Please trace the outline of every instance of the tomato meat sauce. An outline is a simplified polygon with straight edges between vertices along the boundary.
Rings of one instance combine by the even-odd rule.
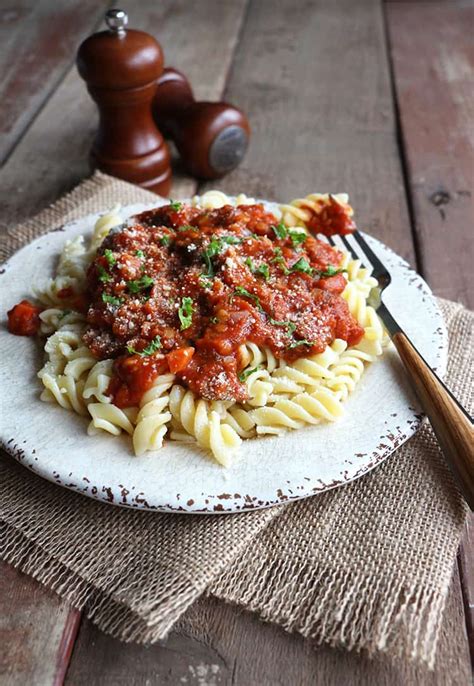
[[[360,341],[364,331],[351,314],[341,294],[347,284],[341,269],[342,253],[302,229],[286,227],[260,204],[204,210],[177,203],[172,204],[134,216],[128,225],[110,233],[101,246],[87,273],[87,296],[89,303],[84,341],[98,359],[114,357],[114,375],[109,392],[119,407],[135,406],[158,375],[170,371],[183,383],[203,398],[242,401],[248,397],[242,373],[242,345],[251,342],[270,349],[276,357],[290,361],[321,352],[337,337],[352,345]],[[327,206],[310,221],[311,231],[324,233],[348,232],[354,229],[350,208],[331,198]]]
[[[23,300],[17,304],[7,313],[8,321],[8,329],[10,333],[23,336],[33,336],[38,333],[41,323],[39,315],[43,308],[38,307],[26,300]]]

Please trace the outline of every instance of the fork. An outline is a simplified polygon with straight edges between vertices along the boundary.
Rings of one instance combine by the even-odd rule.
[[[351,235],[357,245],[357,250],[345,236],[339,236],[345,248],[354,259],[360,259],[363,264],[372,268],[372,275],[378,282],[378,286],[373,288],[369,296],[368,302],[378,313],[388,332],[408,373],[409,379],[422,407],[430,422],[447,461],[470,508],[474,510],[474,427],[472,419],[446,386],[424,359],[392,315],[382,300],[382,293],[391,282],[391,274],[375,254],[359,231],[354,231]],[[331,235],[328,239],[331,245],[339,248]]]

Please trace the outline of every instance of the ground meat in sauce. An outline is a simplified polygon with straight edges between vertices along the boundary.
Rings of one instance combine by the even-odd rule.
[[[186,350],[178,365],[177,378],[205,399],[245,400],[246,388],[239,378],[241,367],[240,346],[247,342],[269,347],[276,357],[291,360],[320,352],[338,336],[352,345],[361,339],[363,330],[352,316],[340,295],[346,284],[343,274],[338,272],[342,257],[338,251],[309,234],[303,241],[297,231],[285,229],[261,204],[205,210],[175,203],[134,217],[131,225],[108,234],[87,274],[89,305],[84,341],[97,358],[115,357],[115,376],[111,389],[115,401],[122,406],[134,404],[166,366],[167,355]],[[345,208],[332,199],[326,220],[343,233],[354,229],[353,223]],[[318,232],[324,228],[319,217]]]

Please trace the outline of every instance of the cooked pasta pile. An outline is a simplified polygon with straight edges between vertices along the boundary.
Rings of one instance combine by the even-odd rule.
[[[248,342],[241,350],[248,398],[243,402],[205,400],[180,383],[172,373],[160,374],[135,407],[119,408],[108,394],[113,372],[113,359],[97,360],[82,340],[86,325],[85,316],[76,310],[74,301],[63,297],[66,292],[80,293],[85,286],[87,268],[110,229],[123,223],[117,207],[97,220],[89,244],[81,236],[67,242],[59,260],[56,276],[34,292],[44,309],[40,314],[42,334],[46,336],[45,349],[46,361],[38,375],[44,387],[41,399],[90,418],[88,433],[130,434],[136,455],[160,449],[165,438],[197,444],[210,452],[220,464],[227,466],[243,440],[265,435],[281,435],[289,430],[336,420],[343,414],[343,403],[354,390],[367,364],[381,356],[386,339],[383,327],[373,308],[366,304],[370,291],[377,284],[370,271],[345,253],[343,266],[347,284],[342,294],[352,314],[365,331],[358,345],[348,347],[346,341],[337,338],[321,353],[290,362],[276,358],[270,350]],[[329,196],[315,194],[280,207],[282,222],[289,227],[306,227],[315,205]],[[192,200],[194,207],[217,208],[227,204],[245,205],[255,202],[241,194],[234,201],[220,191],[211,191]],[[333,196],[347,204],[347,196]],[[252,371],[246,379],[245,370]]]

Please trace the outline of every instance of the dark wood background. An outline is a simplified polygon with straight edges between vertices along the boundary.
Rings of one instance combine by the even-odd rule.
[[[438,295],[474,305],[472,234],[473,150],[472,132],[473,2],[463,0],[202,0],[195,2],[180,0],[126,0],[118,4],[130,14],[130,26],[152,32],[162,43],[167,64],[187,73],[200,99],[226,98],[247,112],[254,132],[251,146],[242,166],[218,184],[223,189],[284,201],[315,190],[349,191],[361,226],[390,245],[422,273]],[[83,616],[33,580],[4,564],[0,566],[0,684],[40,684],[223,684],[335,684],[470,684],[469,648],[466,627],[472,627],[472,551],[467,532],[453,574],[435,673],[401,663],[394,665],[303,641],[232,607],[208,599],[199,604],[166,643],[147,648],[121,644],[100,632]],[[40,210],[89,174],[87,156],[97,121],[96,111],[72,62],[80,40],[100,26],[107,1],[40,0],[18,3],[0,2],[0,137],[2,231]],[[172,197],[183,197],[197,191],[197,183],[177,170]]]

